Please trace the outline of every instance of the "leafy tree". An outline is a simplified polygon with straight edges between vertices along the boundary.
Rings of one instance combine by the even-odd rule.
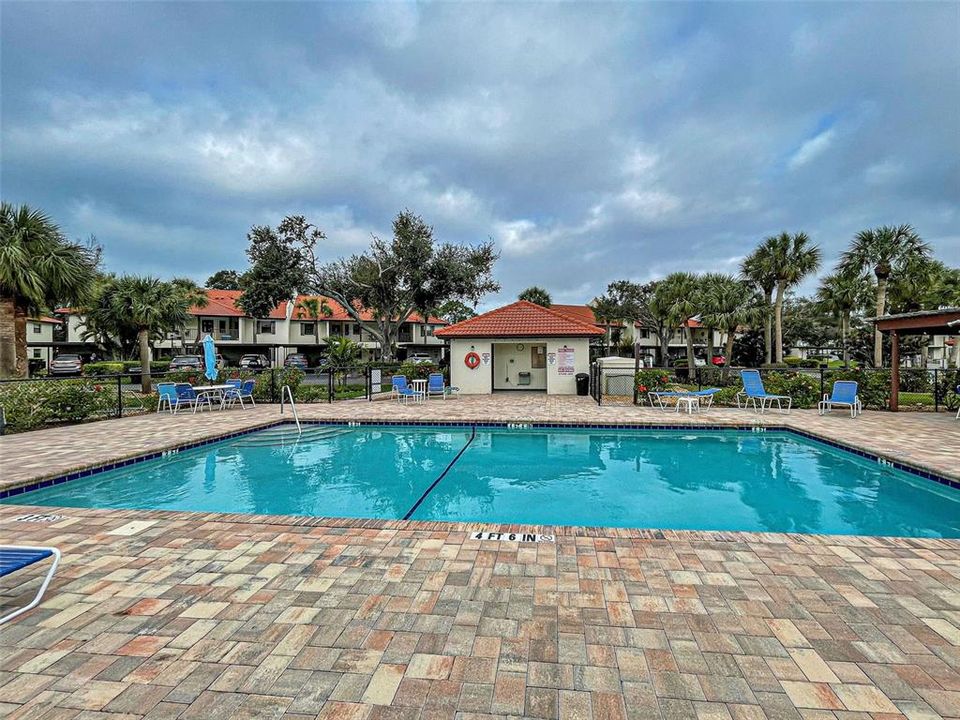
[[[688,372],[692,372],[695,366],[694,339],[694,328],[689,326],[689,320],[695,316],[699,309],[699,297],[701,289],[697,276],[691,273],[683,272],[676,272],[667,275],[657,289],[658,293],[664,294],[669,307],[668,316],[670,322],[671,330],[683,326],[687,353],[687,362]]]
[[[604,295],[593,300],[590,304],[592,310],[595,318],[598,323],[604,326],[605,334],[604,333],[605,353],[609,355],[611,337],[610,328],[611,324],[619,319],[621,309],[619,304],[616,299],[608,295]]]
[[[242,290],[242,276],[238,271],[226,269],[222,269],[213,274],[206,280],[205,287],[210,289],[227,290]]]
[[[375,236],[367,253],[321,265],[314,254],[318,238],[312,234],[304,237],[300,244],[309,258],[309,274],[314,290],[335,300],[359,323],[367,323],[360,316],[363,308],[373,315],[375,325],[366,327],[381,345],[384,360],[394,360],[400,325],[415,311],[427,318],[430,311],[451,300],[470,301],[475,304],[487,293],[499,290],[500,286],[492,277],[492,267],[498,256],[491,242],[476,246],[435,243],[432,228],[411,211],[403,211],[393,221],[393,238],[388,242]]]
[[[741,274],[748,281],[762,294],[763,302],[762,306],[763,312],[765,363],[770,364],[773,360],[773,294],[777,284],[776,267],[770,238],[745,258],[741,266]]]
[[[281,303],[295,297],[298,291],[305,288],[308,283],[307,257],[304,248],[304,242],[317,242],[324,239],[322,232],[307,223],[302,216],[291,216],[284,219],[275,231],[267,226],[254,226],[248,234],[248,244],[247,255],[252,266],[241,278],[242,293],[237,304],[245,314],[254,318],[254,343],[257,337],[257,318],[268,317],[271,311]]]
[[[308,317],[313,320],[314,329],[315,343],[319,345],[320,340],[319,335],[319,321],[321,317],[330,317],[333,313],[331,307],[324,298],[316,297],[307,297],[300,300],[297,306],[296,310],[298,318]]]
[[[142,390],[145,394],[151,392],[150,365],[150,341],[162,338],[166,332],[182,328],[188,320],[188,311],[192,306],[205,304],[206,296],[191,281],[180,279],[165,281],[150,276],[121,276],[110,278],[102,284],[99,295],[86,313],[92,328],[105,335],[124,338],[135,332],[141,365]]]
[[[930,256],[930,248],[910,225],[884,226],[859,232],[841,259],[840,270],[852,273],[872,271],[876,278],[875,312],[877,317],[885,315],[888,285],[891,279],[900,278],[910,263]],[[876,368],[882,366],[883,358],[882,333],[874,328],[873,364]]]
[[[817,300],[823,310],[839,320],[841,346],[844,365],[849,365],[850,351],[848,340],[852,314],[864,306],[866,297],[870,287],[868,278],[862,273],[850,273],[838,271],[823,278],[817,292]]]
[[[739,327],[750,323],[763,314],[763,308],[758,302],[751,285],[747,282],[728,275],[717,274],[708,285],[704,297],[704,311],[702,317],[711,335],[714,327],[725,333],[726,341],[725,345],[724,366],[729,367],[732,361],[736,332]]]
[[[461,301],[453,299],[443,303],[437,310],[435,314],[452,324],[458,323],[471,318],[476,317],[477,314],[474,308]]]
[[[676,327],[673,323],[674,315],[674,304],[671,289],[663,280],[648,284],[649,291],[642,304],[638,308],[641,317],[640,321],[644,328],[649,329],[658,340],[659,352],[658,362],[663,368],[667,365],[669,350],[669,343],[675,332]]]
[[[26,322],[29,315],[62,303],[75,304],[86,299],[93,287],[100,253],[93,244],[87,246],[67,241],[54,221],[41,211],[25,205],[15,206],[4,201],[0,206],[0,377],[26,377],[28,371]]]
[[[810,298],[788,296],[784,303],[784,314],[783,334],[785,347],[789,347],[802,344],[818,348],[823,348],[835,344],[838,338],[835,324],[832,317],[826,312],[820,303]]]
[[[806,276],[816,271],[821,261],[821,253],[818,247],[812,244],[808,236],[804,233],[789,234],[784,232],[765,241],[765,245],[769,245],[776,279],[776,295],[774,303],[775,343],[775,362],[783,363],[783,305],[786,291],[797,284]]]
[[[548,308],[552,305],[552,298],[547,290],[538,286],[531,286],[522,291],[518,296],[518,300],[526,301]]]

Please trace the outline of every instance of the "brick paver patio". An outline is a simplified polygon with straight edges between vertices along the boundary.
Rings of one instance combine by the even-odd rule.
[[[510,718],[960,718],[960,541],[733,533],[561,532],[553,544],[471,540],[465,525],[183,513],[1,507],[0,541],[57,545],[65,560],[42,606],[0,628],[0,716],[15,718],[334,718],[357,719]],[[277,407],[202,416],[129,418],[0,439],[0,470],[8,483],[277,420]],[[579,399],[520,397],[434,402],[418,409],[373,402],[301,407],[309,417],[664,422],[659,411],[597,406]],[[941,416],[868,414],[857,420],[796,412],[785,420],[822,435],[955,472],[960,423]],[[39,570],[3,579],[3,601],[23,602],[35,589]],[[720,410],[693,421],[744,422],[745,414]],[[16,520],[30,510],[64,515],[55,523]],[[762,422],[784,424],[784,417],[767,416]]]

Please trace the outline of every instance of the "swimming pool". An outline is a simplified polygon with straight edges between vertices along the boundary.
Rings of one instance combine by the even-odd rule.
[[[370,518],[675,529],[728,530],[937,537],[960,537],[960,491],[786,431],[700,430],[528,429],[449,426],[307,426],[301,439],[287,424],[7,498],[1,502],[66,507],[143,509]]]

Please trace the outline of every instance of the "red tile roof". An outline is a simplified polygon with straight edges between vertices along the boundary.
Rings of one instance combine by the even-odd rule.
[[[597,319],[591,306],[587,305],[577,305],[551,304],[550,309],[565,315],[575,320],[596,325],[601,328],[608,327],[619,327],[623,324],[618,321],[612,321],[608,323],[600,323]]]
[[[579,321],[551,308],[545,308],[527,301],[516,302],[434,332],[437,337],[445,338],[468,337],[569,337],[602,335],[603,331],[592,323]]]
[[[202,308],[195,306],[189,310],[190,314],[197,316],[215,316],[246,317],[236,304],[243,291],[233,290],[221,290],[209,289],[205,291],[208,297],[208,304]],[[354,321],[353,317],[347,313],[343,306],[331,299],[324,296],[298,295],[295,304],[292,317],[298,319],[310,320],[309,316],[304,312],[301,317],[298,308],[300,302],[309,298],[317,298],[325,301],[332,311],[330,316],[321,316],[321,320],[340,321]],[[283,301],[270,311],[267,318],[282,320],[286,318],[287,301]],[[367,310],[361,310],[360,315],[362,320],[371,323],[374,319],[372,313]],[[415,312],[408,317],[407,322],[420,323],[424,322],[421,316]],[[438,317],[431,316],[428,320],[429,324],[448,325],[446,321]]]
[[[28,318],[29,322],[34,322],[56,324],[62,324],[61,320],[47,316],[38,317]]]

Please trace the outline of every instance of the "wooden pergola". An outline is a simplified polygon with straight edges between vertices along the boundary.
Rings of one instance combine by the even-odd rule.
[[[890,411],[897,411],[899,403],[900,368],[899,339],[901,335],[929,334],[934,335],[960,335],[960,309],[956,307],[883,316],[872,319],[879,331],[889,333],[891,341],[891,384]]]

